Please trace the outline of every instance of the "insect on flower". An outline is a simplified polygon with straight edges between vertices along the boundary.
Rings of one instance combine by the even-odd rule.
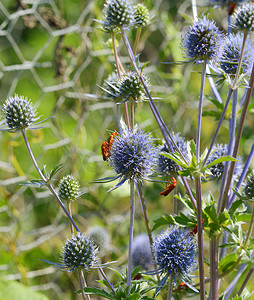
[[[229,7],[228,11],[228,15],[232,15],[234,12],[236,6],[236,2],[233,2]]]
[[[176,186],[177,182],[175,178],[173,176],[171,180],[168,180],[170,184],[169,185],[164,191],[159,194],[162,195],[167,196]]]
[[[193,236],[197,233],[197,224],[192,230],[191,228],[190,235],[194,235]],[[204,222],[204,217],[202,220],[202,225]]]
[[[118,134],[117,132],[113,132],[109,137],[107,141],[108,142],[103,142],[101,146],[101,148],[103,159],[104,161],[108,159],[111,155],[111,147],[114,141],[114,137]]]

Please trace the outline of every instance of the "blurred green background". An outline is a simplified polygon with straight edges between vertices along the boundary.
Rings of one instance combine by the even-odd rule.
[[[115,70],[113,54],[106,41],[111,37],[98,29],[98,24],[93,20],[102,18],[103,1],[73,0],[1,0],[0,5],[0,104],[15,93],[28,97],[34,104],[43,119],[54,116],[43,125],[43,129],[29,131],[28,135],[31,146],[41,168],[46,164],[48,172],[57,164],[63,163],[64,167],[55,178],[55,187],[61,177],[71,174],[78,180],[85,194],[73,206],[74,218],[82,232],[87,233],[94,225],[100,225],[108,231],[110,238],[109,250],[105,253],[98,253],[102,261],[117,260],[116,267],[124,272],[126,266],[128,239],[129,213],[129,196],[128,184],[111,193],[106,192],[113,184],[91,184],[92,180],[112,175],[112,171],[102,159],[100,147],[111,131],[117,130],[115,103],[104,98],[100,87],[107,76]],[[0,262],[1,278],[18,281],[41,292],[50,299],[74,299],[79,298],[72,292],[79,288],[77,277],[72,273],[58,271],[39,259],[44,259],[59,262],[60,251],[65,239],[70,237],[69,224],[59,207],[47,190],[17,185],[22,181],[38,178],[20,134],[0,133]],[[152,95],[157,98],[156,104],[171,132],[179,132],[188,139],[195,138],[200,72],[200,67],[192,64],[165,64],[165,62],[176,62],[185,60],[179,48],[182,32],[192,21],[191,1],[148,0],[144,2],[151,11],[152,21],[148,27],[143,29],[138,51],[142,62],[149,61],[146,71],[150,80]],[[151,221],[164,213],[172,213],[172,196],[160,198],[159,194],[164,187],[158,183],[145,183],[144,188]],[[158,144],[162,144],[162,136],[146,101],[136,106],[136,123],[144,130],[152,133]],[[253,118],[248,118],[246,125],[240,154],[245,158],[252,145],[253,137]],[[213,117],[205,117],[203,121],[202,148],[207,147],[216,125]],[[199,13],[208,12],[219,21],[218,25],[222,28],[226,26],[226,12],[223,8],[217,9],[215,13],[200,1]],[[137,200],[135,226],[135,235],[145,230],[141,209]],[[128,63],[128,56],[120,40],[117,48],[123,64]],[[226,144],[228,133],[226,120],[217,140]],[[216,197],[218,191],[218,183],[205,184],[206,198],[210,189]],[[88,285],[94,285],[94,281],[98,278],[97,271],[87,274]],[[128,33],[131,43],[135,41],[136,30],[132,29]],[[206,98],[204,110],[215,109]],[[226,96],[227,88],[223,87],[220,91],[224,100]],[[205,92],[207,96],[212,96],[208,83]],[[109,278],[113,277],[112,272],[108,271]],[[25,299],[37,299],[34,295]],[[221,283],[226,287],[229,281]],[[207,241],[205,245],[207,254]]]

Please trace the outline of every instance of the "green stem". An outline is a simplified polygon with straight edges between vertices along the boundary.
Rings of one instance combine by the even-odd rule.
[[[83,272],[82,268],[80,271],[80,278],[81,292],[83,300],[90,300],[90,296],[85,294],[84,288],[87,286],[86,283]]]
[[[134,46],[133,51],[134,56],[136,55],[137,49],[141,34],[142,28],[143,27],[139,27],[137,30],[137,32]]]
[[[133,241],[134,223],[135,205],[134,182],[135,181],[131,179],[130,182],[130,220],[129,239],[129,243],[128,262],[128,279],[127,283],[128,287],[128,293],[130,293],[131,287],[131,282],[132,264],[132,255]]]
[[[251,277],[254,271],[254,267],[252,265],[252,267],[249,271],[244,281],[237,294],[239,296],[241,296],[241,294],[243,291],[247,283]]]
[[[71,202],[69,201],[67,201],[67,208],[70,215],[72,218],[71,204]],[[70,224],[71,234],[74,234],[74,228],[72,223],[70,220]]]
[[[244,247],[246,246],[249,240],[249,239],[251,236],[253,230],[254,216],[254,206],[253,208],[251,220],[250,222],[248,231],[246,236],[245,239],[243,246]]]
[[[169,284],[168,291],[167,300],[171,300],[172,296],[173,286],[173,275],[172,274],[170,275]]]
[[[219,237],[217,236],[213,236],[210,241],[210,295],[209,299],[218,300],[218,286],[219,288],[218,281],[218,255]]]

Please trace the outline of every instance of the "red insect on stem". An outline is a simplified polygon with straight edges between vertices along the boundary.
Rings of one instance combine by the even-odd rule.
[[[190,235],[194,235],[193,236],[197,233],[197,224],[192,230],[191,228]],[[203,217],[202,222],[203,225],[205,219]]]
[[[170,184],[169,185],[164,191],[159,194],[162,195],[167,196],[176,186],[177,182],[175,178],[173,176],[171,180],[168,180]]]
[[[111,147],[114,141],[114,137],[118,134],[117,132],[113,132],[110,136],[107,141],[108,143],[109,153],[111,149]]]
[[[233,2],[229,7],[228,11],[228,15],[232,15],[234,12],[236,6],[236,2]]]
[[[103,142],[101,146],[101,148],[103,159],[104,161],[108,159],[111,155],[111,147],[114,141],[114,137],[118,134],[117,132],[113,132],[109,137],[107,141],[108,142]]]

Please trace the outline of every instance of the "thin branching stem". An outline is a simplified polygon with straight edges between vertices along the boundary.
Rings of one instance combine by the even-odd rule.
[[[213,236],[210,241],[210,297],[209,299],[213,300],[217,300],[218,298],[218,286],[219,288],[218,281],[218,252],[219,240],[219,236]]]
[[[83,300],[90,300],[90,296],[85,294],[84,288],[87,286],[86,283],[83,272],[82,268],[80,271],[80,278],[81,292]]]
[[[127,282],[128,288],[128,293],[130,293],[131,287],[131,282],[132,264],[132,256],[133,240],[134,224],[135,206],[135,189],[134,180],[131,179],[130,182],[130,221],[129,238],[129,242],[128,261],[128,278]]]
[[[171,273],[169,280],[168,292],[167,296],[167,300],[171,300],[172,296],[173,288],[173,276]]]
[[[244,281],[239,290],[237,294],[239,296],[241,296],[241,294],[243,291],[245,287],[252,275],[254,271],[254,266],[252,266],[252,267],[249,271]]]
[[[71,217],[72,217],[71,202],[69,201],[67,201],[67,209]],[[70,220],[70,224],[71,234],[74,234],[74,228],[72,223]]]
[[[140,39],[142,28],[142,26],[141,26],[139,27],[138,27],[135,41],[133,49],[133,51],[134,57],[136,55],[139,41]]]
[[[246,247],[248,243],[251,236],[253,230],[254,218],[254,205],[253,208],[252,215],[251,219],[247,233],[246,238],[245,236],[245,240],[243,246],[244,247]]]

